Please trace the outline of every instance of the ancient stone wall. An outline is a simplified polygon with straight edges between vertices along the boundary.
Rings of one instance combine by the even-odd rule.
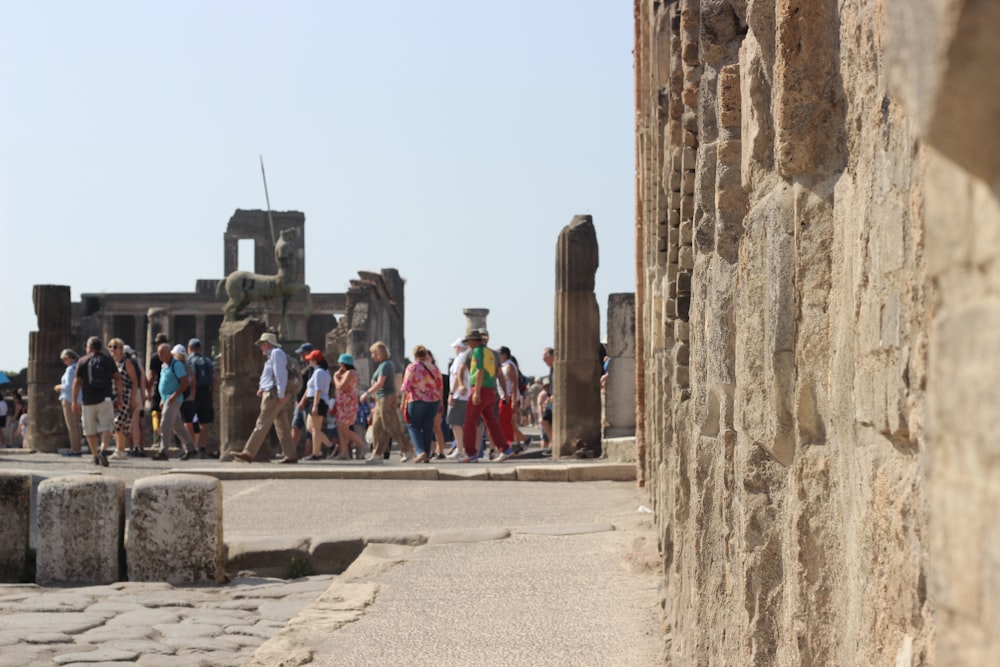
[[[996,40],[974,27],[1000,23],[993,5],[955,0],[924,0],[887,9],[881,0],[636,0],[637,208],[637,438],[646,486],[657,515],[666,580],[665,608],[673,664],[988,664],[1000,660],[1000,640],[996,639],[1000,533],[995,529],[1000,485],[994,448],[1000,366],[997,238],[1000,222],[998,160],[997,108]]]

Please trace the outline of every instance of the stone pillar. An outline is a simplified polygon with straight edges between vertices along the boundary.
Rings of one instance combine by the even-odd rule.
[[[71,343],[70,287],[66,286],[50,285],[34,285],[33,298],[39,329],[29,334],[28,397],[31,412],[28,429],[28,446],[42,452],[56,452],[61,447],[67,446],[69,439],[58,396],[52,389],[57,384],[65,368],[59,357],[61,351]]]
[[[631,436],[635,434],[636,417],[635,406],[635,293],[618,293],[609,295],[607,314],[607,348],[610,359],[605,389],[605,417],[608,423],[603,436],[610,438]]]
[[[223,505],[221,481],[207,475],[177,474],[142,478],[134,482],[128,536],[128,572],[130,581],[161,581],[173,584],[218,583],[224,581]]]
[[[164,333],[169,337],[171,332],[170,325],[170,310],[161,308],[150,308],[147,312],[148,327],[146,337],[146,356],[145,360],[148,368],[148,362],[157,354],[154,345],[154,341],[157,334]]]
[[[38,488],[38,524],[36,580],[40,585],[55,582],[68,583],[110,583],[120,580],[123,573],[123,552],[125,485],[123,481],[98,475],[74,475],[42,481]]]
[[[0,542],[0,582],[9,583],[21,582],[24,576],[29,547],[32,476],[28,474],[0,471],[0,534],[3,538]]]
[[[203,352],[208,353],[209,351],[206,332],[206,319],[204,314],[195,314],[195,337],[196,337],[203,341]],[[179,341],[186,345],[188,341]]]
[[[254,319],[248,319],[235,322],[223,322],[219,332],[221,359],[217,371],[220,377],[219,392],[219,413],[216,420],[219,429],[220,447],[220,458],[228,458],[229,450],[242,448],[253,428],[259,413],[259,400],[256,396],[260,374],[263,367],[263,358],[255,342],[265,330],[264,322]],[[261,451],[266,452],[267,448],[262,446]]]
[[[474,329],[487,329],[487,317],[490,311],[485,308],[468,308],[463,310],[466,320],[466,329],[463,333],[468,332]]]
[[[557,244],[555,314],[555,358],[553,366],[553,458],[573,455],[582,442],[595,456],[601,453],[600,361],[598,355],[600,344],[600,319],[594,288],[596,271],[598,267],[598,245],[591,215],[578,215],[561,231]]]

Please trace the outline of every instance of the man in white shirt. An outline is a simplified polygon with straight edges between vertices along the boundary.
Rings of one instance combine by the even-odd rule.
[[[260,346],[261,352],[266,358],[265,365],[260,378],[257,394],[261,399],[260,413],[254,428],[242,450],[233,452],[232,457],[250,464],[253,460],[273,424],[285,457],[279,462],[285,464],[294,464],[298,462],[295,446],[291,435],[290,424],[282,413],[287,400],[288,368],[287,356],[278,344],[277,336],[273,333],[268,332],[261,335],[256,344]]]

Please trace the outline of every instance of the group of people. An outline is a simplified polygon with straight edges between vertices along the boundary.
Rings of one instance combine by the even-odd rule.
[[[202,353],[200,339],[191,339],[186,347],[181,344],[171,346],[164,334],[155,337],[156,353],[145,374],[134,351],[119,338],[110,339],[105,350],[102,339],[93,335],[87,340],[85,356],[81,357],[72,349],[62,350],[60,357],[65,367],[60,383],[54,387],[59,397],[70,438],[69,456],[82,456],[81,442],[86,442],[96,465],[109,466],[109,460],[127,460],[129,456],[145,456],[142,418],[146,409],[150,411],[156,439],[154,460],[166,460],[171,439],[176,436],[182,445],[181,458],[186,460],[198,453],[207,458],[207,432],[214,419],[212,395],[215,383],[215,371],[211,359]],[[109,454],[112,438],[115,450]]]
[[[507,347],[490,348],[488,331],[472,330],[452,344],[456,356],[443,376],[431,352],[423,344],[413,348],[413,361],[406,366],[400,386],[396,387],[396,367],[384,342],[377,341],[368,348],[374,367],[369,387],[358,395],[359,377],[352,354],[339,354],[334,369],[322,351],[305,342],[295,350],[303,366],[290,422],[284,415],[289,396],[289,361],[274,333],[266,332],[255,342],[265,360],[256,391],[261,407],[254,427],[242,448],[223,453],[223,458],[252,463],[273,426],[282,450],[281,464],[299,463],[299,442],[307,435],[304,460],[364,458],[367,463],[382,464],[393,441],[398,444],[402,460],[419,463],[448,458],[471,464],[486,455],[485,441],[495,462],[508,460],[531,442],[521,430],[526,402],[537,404],[545,442],[551,437],[551,393],[549,377],[532,386]],[[154,341],[156,353],[144,373],[136,355],[120,338],[110,340],[105,351],[99,337],[89,337],[83,358],[68,348],[60,354],[66,368],[57,390],[70,436],[69,456],[82,456],[81,442],[86,442],[96,465],[144,455],[142,424],[144,409],[150,412],[154,434],[154,460],[166,460],[174,439],[181,445],[181,459],[219,457],[219,451],[208,451],[208,432],[214,420],[213,396],[216,390],[216,373],[211,359],[202,353],[200,339],[172,346],[165,335],[159,334]],[[370,427],[368,442],[354,429],[357,424]],[[542,360],[551,368],[553,353],[547,347]]]

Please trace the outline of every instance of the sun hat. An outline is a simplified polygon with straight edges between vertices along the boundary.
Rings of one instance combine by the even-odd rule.
[[[473,329],[466,334],[463,341],[468,341],[472,340],[481,341],[483,340],[483,335],[480,330]]]
[[[308,342],[303,342],[295,351],[296,354],[300,355],[311,352],[315,350],[315,348],[312,344]]]
[[[353,355],[346,353],[341,353],[338,358],[338,363],[347,365],[354,366],[355,363]]]
[[[257,345],[264,343],[267,343],[275,347],[278,347],[278,342],[277,337],[274,333],[270,332],[264,332],[256,342]]]
[[[307,361],[322,361],[324,358],[322,351],[313,349],[304,356]]]

